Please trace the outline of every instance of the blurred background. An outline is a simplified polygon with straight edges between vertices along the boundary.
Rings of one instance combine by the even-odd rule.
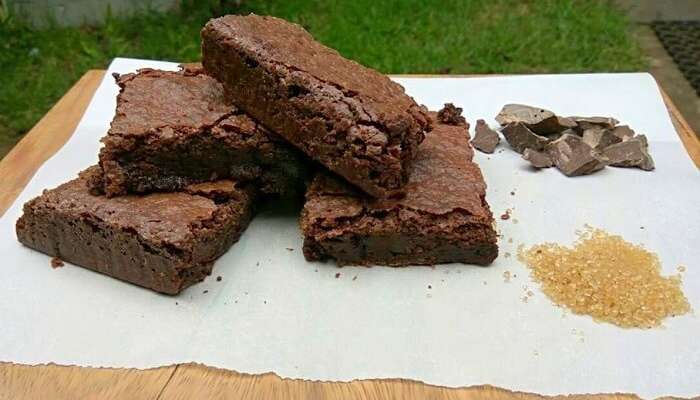
[[[403,0],[384,1],[370,0],[156,0],[0,0],[0,157],[4,156],[13,146],[88,69],[104,69],[115,56],[187,62],[199,60],[199,30],[208,19],[227,13],[276,15],[301,24],[323,43],[335,48],[343,55],[386,73],[465,74],[491,74],[650,71],[674,100],[696,131],[700,130],[700,103],[697,94],[700,90],[700,0],[525,0]]]

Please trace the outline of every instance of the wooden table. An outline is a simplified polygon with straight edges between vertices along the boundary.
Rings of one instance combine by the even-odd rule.
[[[404,379],[383,379],[342,382],[320,382],[281,378],[274,374],[250,375],[193,364],[180,364],[146,370],[45,365],[31,366],[0,362],[0,399],[116,399],[189,399],[198,398],[215,399],[222,398],[347,399],[425,398],[436,399],[540,399],[545,397],[535,394],[514,392],[489,386],[476,386],[464,388],[444,388]],[[0,216],[6,211],[40,166],[52,155],[59,150],[72,134],[104,75],[104,71],[92,70],[84,75],[0,163],[0,180],[2,187],[0,194]],[[700,141],[667,96],[663,95],[675,127],[693,161],[700,169]],[[637,396],[620,394],[570,395],[568,399],[631,399]]]

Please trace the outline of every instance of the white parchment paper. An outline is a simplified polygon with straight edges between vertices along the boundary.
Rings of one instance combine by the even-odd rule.
[[[296,215],[268,212],[258,216],[239,242],[216,263],[212,277],[175,297],[167,297],[73,266],[52,270],[47,256],[20,246],[13,229],[23,203],[47,188],[60,184],[96,161],[100,138],[105,134],[114,111],[117,89],[108,73],[71,140],[40,169],[0,223],[0,360],[27,364],[46,363],[143,368],[192,361],[248,373],[275,372],[284,377],[330,380],[401,377],[447,386],[486,384],[542,394],[617,392],[631,392],[647,397],[665,395],[700,395],[700,321],[695,314],[669,319],[661,330],[626,330],[566,313],[547,300],[515,257],[518,246],[550,241],[569,243],[575,239],[574,231],[587,223],[640,243],[660,254],[665,274],[676,273],[677,265],[687,266],[682,286],[694,310],[700,309],[700,177],[674,131],[654,80],[647,74],[552,75],[480,78],[398,78],[410,94],[433,110],[450,101],[464,108],[468,121],[485,118],[490,124],[503,103],[512,102],[540,105],[561,114],[613,116],[648,136],[657,168],[652,174],[634,169],[609,168],[592,176],[568,179],[553,169],[533,173],[513,151],[476,156],[489,185],[488,196],[502,236],[500,258],[489,268],[455,265],[398,269],[382,268],[337,268],[331,263],[308,263],[303,259]],[[175,68],[175,64],[116,58],[108,72],[128,72],[140,67]],[[508,208],[514,209],[510,221],[497,219]],[[526,304],[521,300],[527,288],[536,293]],[[514,275],[509,284],[503,281],[504,270]]]

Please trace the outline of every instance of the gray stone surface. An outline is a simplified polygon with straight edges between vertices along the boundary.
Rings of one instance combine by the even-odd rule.
[[[615,3],[626,12],[633,21],[646,23],[657,20],[700,20],[700,0],[615,0]]]
[[[62,26],[75,26],[85,23],[93,25],[103,22],[108,8],[114,16],[127,15],[136,11],[147,9],[164,10],[176,6],[178,2],[177,0],[150,0],[146,1],[132,0],[5,0],[6,5],[13,14],[29,21],[35,26],[42,27],[52,20]]]

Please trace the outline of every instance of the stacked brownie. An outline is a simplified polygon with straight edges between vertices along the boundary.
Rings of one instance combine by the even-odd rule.
[[[115,77],[120,88],[115,115],[99,156],[99,164],[81,173],[78,178],[49,191],[27,203],[17,225],[18,238],[24,245],[70,262],[162,293],[175,294],[208,276],[215,260],[237,241],[251,219],[256,201],[289,202],[308,183],[301,220],[305,257],[310,261],[331,257],[339,264],[382,265],[394,266],[459,262],[487,265],[498,255],[492,216],[485,198],[485,184],[468,143],[468,125],[460,115],[429,113],[386,76],[346,59],[319,43],[297,25],[276,18],[252,16],[228,16],[212,20],[202,29],[202,65],[186,65],[176,72],[148,69]]]

